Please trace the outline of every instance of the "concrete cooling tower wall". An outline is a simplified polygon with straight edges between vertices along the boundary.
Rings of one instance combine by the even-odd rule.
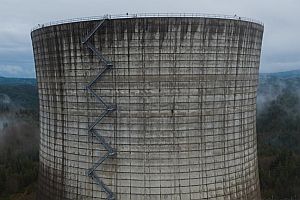
[[[263,29],[263,24],[237,18],[183,17],[148,17],[137,16],[121,18],[109,18],[41,26],[32,32],[32,38],[38,83],[40,108],[40,163],[38,199],[43,200],[94,200],[98,199],[143,200],[236,199],[260,199],[257,160],[256,123],[256,95]]]

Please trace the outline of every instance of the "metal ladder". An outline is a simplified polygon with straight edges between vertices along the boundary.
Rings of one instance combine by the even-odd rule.
[[[85,36],[82,40],[82,44],[89,48],[93,53],[105,66],[98,74],[98,75],[85,86],[86,90],[92,94],[96,99],[99,102],[103,105],[105,109],[98,117],[88,128],[88,132],[89,136],[95,136],[96,140],[104,147],[107,153],[101,157],[95,162],[93,164],[91,168],[86,171],[87,176],[93,179],[98,186],[107,194],[107,200],[115,200],[115,195],[97,175],[95,171],[105,160],[116,155],[116,151],[110,144],[106,142],[105,138],[102,136],[94,129],[96,125],[100,123],[102,119],[111,113],[116,110],[116,106],[115,106],[104,101],[102,97],[96,94],[92,87],[103,75],[113,67],[113,64],[102,55],[100,51],[96,49],[94,45],[89,41],[103,24],[109,18],[106,18],[99,22],[99,24],[93,28],[93,30]]]

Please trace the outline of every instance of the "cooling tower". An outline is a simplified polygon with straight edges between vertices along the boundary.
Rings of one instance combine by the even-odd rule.
[[[40,163],[38,200],[94,200],[99,199],[144,200],[235,199],[260,199],[259,182],[257,162],[256,121],[256,95],[263,29],[263,24],[245,18],[193,15],[144,15],[107,16],[102,18],[79,19],[41,25],[31,32],[39,93],[40,111]]]

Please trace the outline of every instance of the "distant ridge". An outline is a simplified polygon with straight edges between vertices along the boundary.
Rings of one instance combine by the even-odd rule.
[[[260,77],[270,77],[285,78],[300,77],[300,68],[299,70],[283,71],[283,72],[267,73],[260,73]]]
[[[36,85],[36,79],[34,78],[9,78],[0,76],[0,84],[3,85]]]

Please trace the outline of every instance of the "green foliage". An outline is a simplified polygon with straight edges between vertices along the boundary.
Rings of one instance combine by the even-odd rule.
[[[261,187],[262,191],[262,195],[264,199],[272,199],[270,198],[276,199],[293,198],[300,197],[300,192],[299,188],[300,180],[300,157],[291,151],[286,149],[277,149],[275,156],[260,156],[259,162],[260,182]]]
[[[6,128],[0,138],[0,197],[6,197],[10,195],[18,192],[22,192],[27,186],[33,183],[37,180],[38,172],[38,159],[39,161],[38,152],[38,127],[32,125],[27,123],[22,123],[17,125]]]
[[[288,148],[297,152],[300,153],[300,100],[297,94],[287,90],[280,95],[274,100],[271,102],[264,112],[257,116],[257,128],[259,136],[263,140],[262,142],[268,143],[274,146],[284,148]]]
[[[38,95],[36,85],[1,85],[0,83],[0,94],[5,94],[11,98],[13,104],[24,109],[38,110],[36,109],[38,109],[37,104],[38,106]]]
[[[300,82],[299,76],[284,80],[273,77],[271,79],[262,81],[260,87],[260,91],[259,95],[262,97],[265,94],[270,96],[267,91],[275,91],[276,95],[274,95],[272,100],[266,101],[264,106],[259,106],[257,121],[258,147],[259,169],[260,182],[262,195],[262,199],[300,199],[300,94]]]
[[[38,116],[38,100],[37,89],[35,79],[24,79],[4,78],[0,77],[0,117],[5,120],[0,128],[0,200],[9,199],[13,199],[12,194],[23,192],[35,182],[36,182],[38,174],[38,164],[39,158],[38,149],[39,139]]]

